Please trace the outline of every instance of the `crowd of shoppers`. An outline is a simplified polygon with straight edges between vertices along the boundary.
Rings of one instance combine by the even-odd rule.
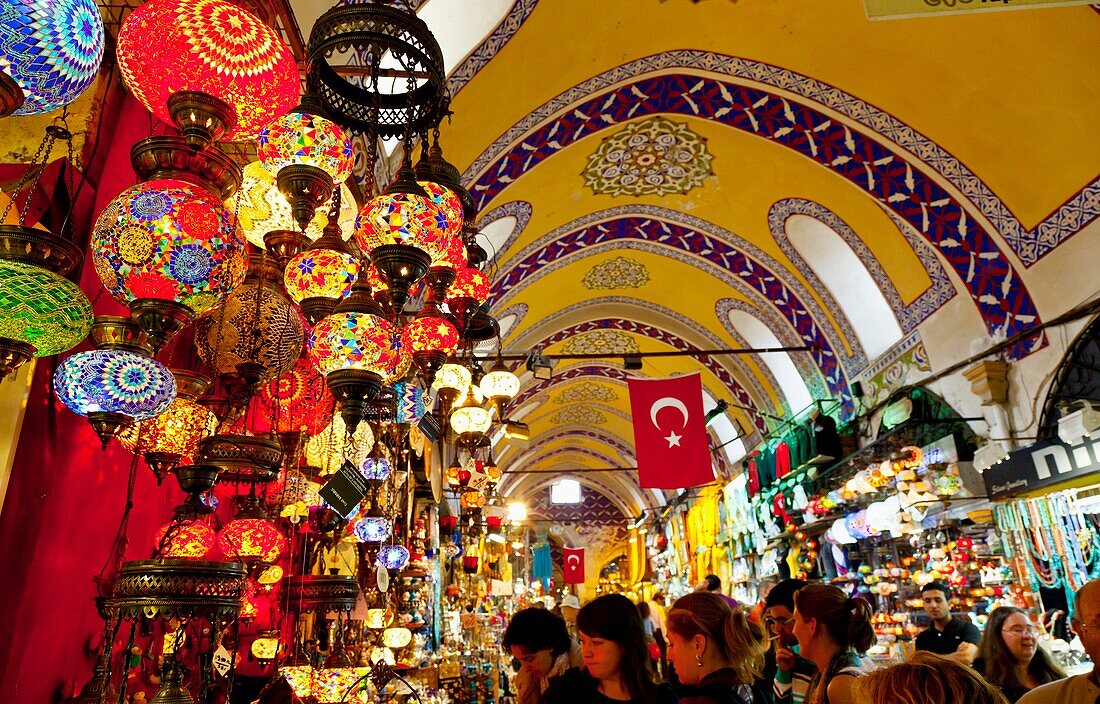
[[[603,595],[580,607],[574,596],[569,604],[577,639],[563,620],[543,609],[526,609],[514,615],[502,642],[520,665],[516,681],[519,704],[952,704],[1100,704],[1100,668],[1069,678],[1040,644],[1037,629],[1024,611],[1010,606],[992,610],[983,632],[950,612],[951,590],[937,581],[923,587],[922,602],[931,623],[915,640],[916,653],[903,662],[873,669],[864,656],[875,640],[870,603],[830,585],[788,579],[772,587],[752,612],[722,593],[717,577],[702,581],[699,589],[667,605],[660,592],[638,606],[622,595]],[[1075,595],[1072,628],[1092,662],[1100,662],[1100,579],[1086,584]]]

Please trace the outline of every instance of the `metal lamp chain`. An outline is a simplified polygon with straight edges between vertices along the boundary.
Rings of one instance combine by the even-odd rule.
[[[45,130],[46,134],[40,143],[28,166],[24,171],[12,192],[11,197],[0,215],[0,221],[5,220],[14,206],[17,197],[26,186],[28,197],[38,185],[56,141],[60,139],[69,143],[68,153],[71,161],[72,151],[71,140],[72,136],[68,128],[66,117],[67,109]],[[27,208],[24,207],[19,213],[19,225],[24,226]]]

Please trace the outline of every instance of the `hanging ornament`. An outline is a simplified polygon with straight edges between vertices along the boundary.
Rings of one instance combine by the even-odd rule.
[[[63,361],[54,373],[53,384],[56,395],[73,412],[87,417],[100,438],[103,448],[120,430],[136,421],[147,420],[164,412],[176,397],[176,380],[168,369],[151,358],[137,329],[128,319],[103,316],[93,324],[91,335],[99,349],[74,354]]]
[[[269,520],[255,497],[248,497],[243,500],[235,518],[223,527],[218,536],[218,545],[227,559],[246,563],[259,562],[269,564],[274,563],[286,549],[287,542],[285,537],[275,524]]]
[[[317,467],[323,476],[338,471],[346,459],[358,468],[366,462],[375,444],[375,438],[369,423],[360,423],[351,438],[347,437],[347,427],[342,417],[338,414],[330,417],[332,422],[322,431],[306,441],[304,455],[308,464],[313,467]]]

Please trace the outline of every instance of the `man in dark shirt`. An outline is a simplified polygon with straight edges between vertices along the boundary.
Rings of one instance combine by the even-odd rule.
[[[950,607],[951,592],[948,586],[940,582],[933,581],[922,587],[922,598],[924,610],[932,618],[932,625],[917,636],[915,644],[916,649],[928,651],[944,656],[968,666],[972,664],[977,654],[980,640],[980,633],[975,625],[967,621],[951,616]]]

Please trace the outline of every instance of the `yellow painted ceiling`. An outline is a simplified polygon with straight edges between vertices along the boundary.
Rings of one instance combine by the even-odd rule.
[[[595,7],[589,0],[540,0],[519,30],[459,92],[442,136],[448,158],[464,171],[506,131],[548,101],[612,69],[647,56],[684,50],[713,52],[794,71],[842,90],[912,127],[969,168],[1028,230],[1093,181],[1100,170],[1100,141],[1095,138],[1100,111],[1100,61],[1100,12],[1078,7],[869,22],[860,0],[666,0],[610,0]],[[482,214],[516,200],[531,204],[530,221],[496,258],[495,276],[505,276],[532,245],[554,230],[612,208],[662,208],[673,218],[700,218],[726,234],[731,245],[762,253],[777,263],[779,276],[791,286],[801,285],[822,311],[821,324],[844,353],[856,353],[831,296],[782,251],[767,219],[773,204],[786,199],[805,199],[823,206],[847,223],[892,283],[903,305],[910,305],[934,284],[932,278],[895,222],[865,190],[796,151],[745,132],[695,117],[664,115],[705,140],[713,174],[684,194],[617,196],[594,193],[582,177],[593,151],[624,128],[625,122],[577,141],[528,169],[482,209]],[[520,303],[527,307],[523,320],[508,332],[505,348],[525,350],[567,327],[602,317],[628,318],[674,332],[694,347],[737,345],[715,310],[719,299],[734,299],[754,307],[768,304],[733,288],[707,267],[659,253],[622,247],[576,254],[543,276],[529,276],[498,301],[497,311]],[[504,464],[522,457],[529,468],[600,466],[598,459],[561,453],[572,448],[616,456],[605,442],[573,432],[587,427],[632,445],[627,393],[620,381],[596,380],[616,392],[616,400],[553,402],[555,397],[592,379],[558,382],[536,397],[542,404],[526,416],[533,432],[531,442],[508,452]],[[592,289],[583,283],[592,270],[623,256],[642,266],[649,278],[642,286]],[[738,370],[729,358],[717,360],[756,398],[775,409],[781,392],[767,380],[761,359],[745,356]],[[715,375],[689,358],[650,358],[639,373],[654,378],[700,369],[705,387],[715,398],[732,398]],[[642,351],[668,350],[667,344],[633,333],[622,333]],[[743,82],[688,65],[676,72]],[[604,422],[562,425],[562,418],[581,418],[598,412]],[[949,274],[957,296],[968,297],[954,272]],[[666,308],[683,319],[674,322],[651,308]],[[734,411],[741,427],[751,428],[750,416]],[[551,354],[566,351],[568,339],[546,349]],[[559,362],[556,372],[584,363]],[[916,166],[928,155],[905,156]],[[624,299],[613,307],[593,300]],[[586,411],[557,415],[580,406]],[[975,206],[969,216],[983,219]]]

